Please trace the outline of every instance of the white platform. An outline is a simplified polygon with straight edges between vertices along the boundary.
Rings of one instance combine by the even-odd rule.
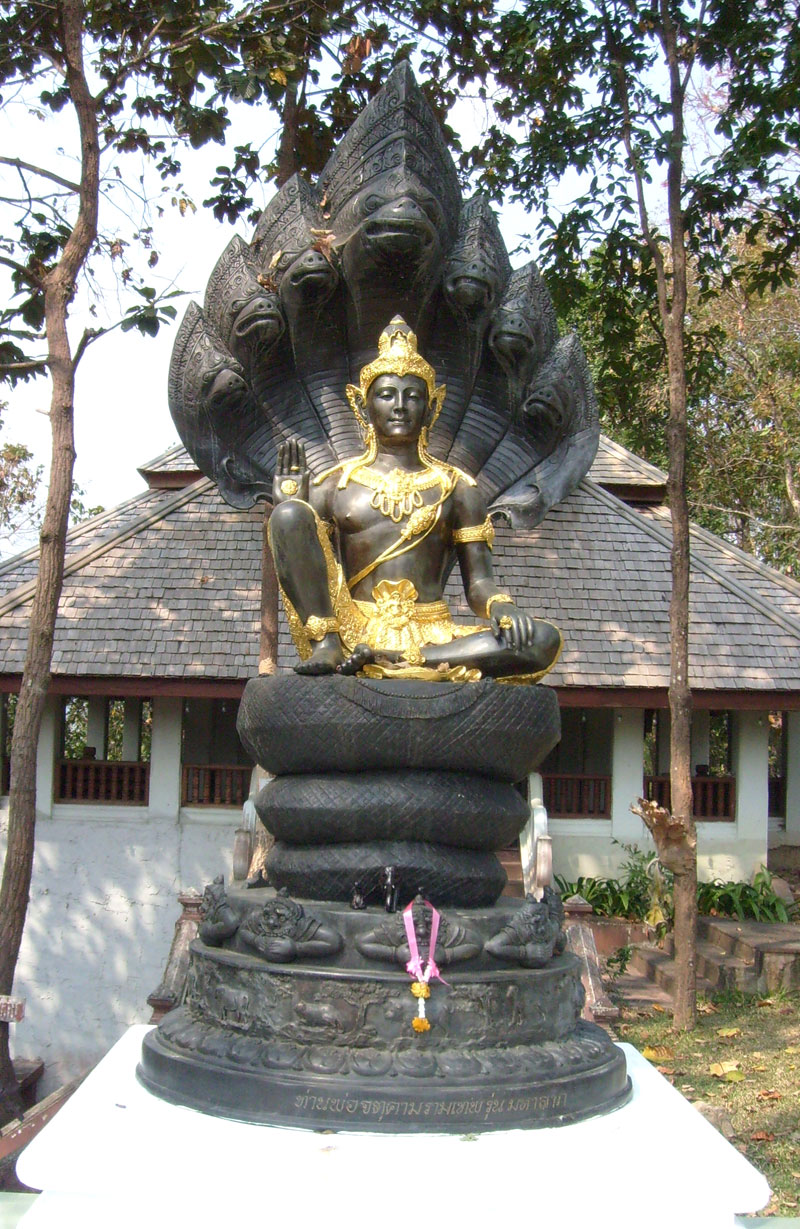
[[[279,1225],[289,1229],[388,1229],[407,1224],[413,1229],[488,1229],[503,1224],[528,1229],[658,1229],[731,1229],[736,1213],[758,1212],[770,1199],[767,1181],[631,1046],[623,1045],[634,1087],[633,1101],[613,1114],[567,1127],[508,1131],[471,1136],[328,1133],[250,1125],[218,1119],[162,1102],[139,1085],[134,1074],[146,1025],[130,1028],[57,1115],[22,1153],[16,1168],[21,1181],[45,1192],[21,1219],[21,1229],[135,1229]]]

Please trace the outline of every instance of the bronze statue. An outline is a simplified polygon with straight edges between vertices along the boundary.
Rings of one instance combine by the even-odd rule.
[[[525,968],[543,968],[550,961],[554,954],[559,955],[565,948],[565,937],[562,931],[564,913],[560,894],[549,886],[545,886],[540,900],[532,894],[527,895],[524,904],[514,918],[486,943],[485,950],[494,957],[516,963]]]
[[[302,441],[291,440],[279,449],[274,481],[270,538],[290,628],[301,658],[299,674],[354,673],[379,658],[409,668],[466,669],[473,678],[523,676],[533,682],[554,665],[562,639],[556,626],[523,613],[493,579],[491,558],[494,530],[475,480],[459,469],[430,455],[427,439],[445,398],[445,386],[436,386],[434,370],[418,352],[415,333],[397,316],[380,337],[378,357],[361,369],[359,386],[347,385],[347,396],[363,435],[364,451],[311,478]],[[443,598],[444,585],[456,554],[470,608],[487,622],[480,626],[456,625]],[[336,533],[338,560],[330,539]]]
[[[557,628],[524,612],[493,578],[494,517],[529,530],[583,478],[595,454],[600,427],[588,366],[576,336],[560,338],[547,287],[534,264],[514,271],[488,200],[464,200],[442,130],[407,64],[400,64],[340,141],[314,185],[292,176],[263,210],[251,242],[233,239],[215,266],[202,309],[192,304],[179,330],[170,371],[170,409],[188,450],[233,507],[270,500],[269,532],[289,626],[302,661],[296,671],[270,670],[247,682],[236,725],[246,752],[272,776],[255,801],[260,820],[276,839],[266,858],[267,887],[210,885],[200,938],[191,947],[186,999],[144,1042],[139,1077],[156,1095],[217,1114],[280,1125],[416,1132],[562,1124],[615,1108],[630,1095],[624,1056],[600,1029],[580,1020],[583,997],[579,960],[563,950],[560,900],[543,879],[527,902],[498,901],[507,877],[492,849],[506,844],[528,819],[513,784],[537,769],[561,733],[556,695],[549,687],[499,685],[535,681],[554,665],[562,642]],[[444,598],[446,581],[457,559],[474,623],[456,622]],[[426,1007],[436,963],[449,967]],[[409,990],[419,1006],[410,1021]]]
[[[242,922],[239,932],[240,939],[268,960],[283,963],[307,957],[325,958],[337,954],[342,948],[342,937],[334,928],[313,914],[306,911],[300,903],[291,899],[286,891],[282,890],[260,910],[252,910]]]
[[[201,906],[202,919],[198,932],[203,942],[212,946],[218,946],[235,934],[239,926],[239,917],[229,903],[222,874],[217,875],[212,883],[205,885]]]

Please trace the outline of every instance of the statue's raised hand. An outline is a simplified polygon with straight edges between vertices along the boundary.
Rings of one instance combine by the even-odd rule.
[[[300,440],[292,438],[279,446],[273,480],[273,507],[289,498],[298,498],[307,502],[309,493],[309,474],[304,443]]]

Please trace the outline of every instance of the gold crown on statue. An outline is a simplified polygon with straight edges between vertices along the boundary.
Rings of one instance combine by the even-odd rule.
[[[365,400],[370,386],[378,376],[390,374],[401,376],[412,375],[420,377],[426,384],[429,400],[433,400],[438,392],[434,368],[417,351],[417,337],[401,317],[397,315],[380,335],[377,358],[362,368],[359,375],[361,396]],[[443,387],[437,400],[443,399],[444,393]]]

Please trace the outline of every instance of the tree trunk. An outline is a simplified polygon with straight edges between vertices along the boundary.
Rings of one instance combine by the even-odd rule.
[[[297,170],[296,143],[299,115],[297,83],[292,82],[287,85],[282,120],[282,127],[277,160],[277,173],[275,181],[278,188],[282,187]]]
[[[795,517],[800,519],[800,494],[798,490],[795,469],[788,442],[784,434],[784,480],[788,500]]]
[[[49,369],[52,383],[50,413],[52,440],[51,468],[45,514],[40,537],[39,571],[30,616],[27,650],[12,740],[8,840],[0,892],[0,994],[11,994],[24,927],[33,866],[36,806],[36,761],[37,747],[49,684],[56,616],[61,592],[74,460],[73,412],[75,368],[66,327],[68,307],[74,293],[74,285],[97,233],[99,181],[99,146],[95,107],[85,78],[82,51],[83,4],[78,0],[61,0],[57,6],[66,80],[80,126],[82,163],[78,216],[58,263],[45,275],[45,314]],[[9,1052],[9,1029],[6,1024],[0,1027],[0,1125],[18,1113],[19,1103]]]
[[[685,336],[687,289],[686,219],[683,210],[683,155],[685,144],[684,110],[688,77],[686,62],[668,0],[661,0],[662,38],[669,73],[671,126],[667,189],[672,279],[671,302],[667,310],[665,285],[660,286],[661,315],[667,344],[669,389],[668,450],[668,495],[672,524],[670,624],[670,675],[669,698],[671,721],[670,775],[673,830],[682,839],[672,851],[674,876],[676,980],[673,1027],[685,1031],[696,1023],[696,833],[694,824],[691,773],[691,694],[689,684],[689,603],[690,557],[689,517],[686,485],[687,395]]]
[[[696,891],[697,887],[696,846],[691,774],[691,719],[692,703],[689,682],[689,603],[690,557],[689,515],[686,487],[687,397],[682,318],[679,322],[673,315],[667,330],[670,414],[667,431],[669,452],[668,495],[672,524],[670,624],[670,652],[671,662],[669,700],[671,722],[670,763],[671,812],[683,832],[683,847],[672,868],[674,872],[676,986],[675,990],[674,1027],[680,1030],[692,1029],[696,1021]]]

